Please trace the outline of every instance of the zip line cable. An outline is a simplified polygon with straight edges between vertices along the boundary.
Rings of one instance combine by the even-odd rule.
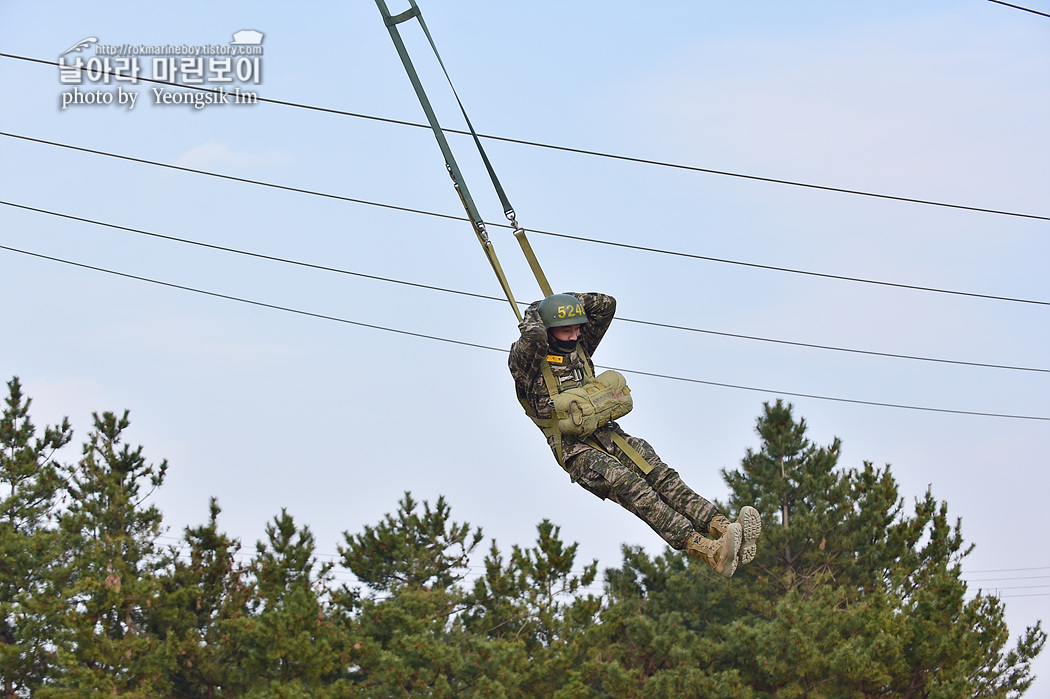
[[[932,293],[1043,306],[1050,306],[1050,301],[1028,299],[876,280],[727,259],[586,237],[529,228],[530,232],[540,235],[567,239],[664,255],[806,276]],[[165,163],[32,137],[0,131],[0,136],[143,164],[286,191],[449,220],[470,222],[467,217],[430,211],[295,187]],[[513,227],[507,224],[493,223],[487,225],[508,229]]]
[[[398,329],[278,305],[154,279],[51,256],[0,244],[0,249],[28,256],[156,285],[290,313],[408,336],[507,354],[507,349],[433,335]],[[613,369],[621,372],[688,383],[755,392],[869,406],[902,409],[926,412],[1021,420],[1050,422],[1050,417],[930,407],[827,396],[797,392],[775,390],[678,376],[595,364],[598,368]]]
[[[1050,215],[1040,215],[885,194],[741,173],[611,153],[594,150],[557,145],[522,139],[478,133],[478,137],[482,139],[614,160],[761,182],[916,204],[1037,220],[1050,221]],[[279,99],[256,96],[256,102],[272,104],[408,127],[430,129],[430,125],[415,122],[299,103]],[[137,81],[148,82],[222,95],[222,90],[142,77],[136,77]],[[59,67],[57,62],[0,52],[0,57]],[[470,131],[441,127],[445,133],[470,136]],[[100,68],[99,72],[109,75],[120,75],[116,72]]]
[[[1,205],[161,239],[270,261],[390,283],[493,301],[504,302],[500,297],[374,275],[270,255],[163,234],[5,201],[0,201]],[[824,350],[893,358],[978,367],[1042,373],[1050,373],[1050,369],[975,362],[918,356],[815,344],[695,328],[686,326],[634,319],[618,316],[616,320],[630,323],[705,334]]]
[[[1027,12],[1046,17],[1050,17],[1050,14],[1025,7],[1005,2],[1001,0],[988,0],[991,2]]]

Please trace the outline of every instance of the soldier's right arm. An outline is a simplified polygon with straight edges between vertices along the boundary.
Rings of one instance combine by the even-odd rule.
[[[527,308],[519,325],[520,337],[511,347],[509,359],[509,367],[517,385],[527,384],[530,378],[536,375],[540,370],[540,366],[546,355],[548,347],[547,331],[538,311],[538,301]]]

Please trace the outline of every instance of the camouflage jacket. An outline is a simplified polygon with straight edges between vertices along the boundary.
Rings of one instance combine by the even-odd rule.
[[[585,359],[576,350],[566,355],[550,345],[546,328],[539,315],[537,301],[528,307],[519,326],[521,334],[510,350],[509,367],[519,399],[529,405],[536,416],[544,419],[552,417],[550,398],[541,370],[542,362],[550,356],[560,358],[548,362],[555,377],[564,389],[582,384]],[[581,325],[578,346],[582,348],[591,357],[613,320],[616,304],[614,297],[598,293],[577,293],[567,292],[579,299],[590,322]],[[573,456],[588,448],[575,437],[562,436],[563,458],[566,462]],[[547,440],[554,451],[553,437]],[[593,374],[593,364],[589,363]]]

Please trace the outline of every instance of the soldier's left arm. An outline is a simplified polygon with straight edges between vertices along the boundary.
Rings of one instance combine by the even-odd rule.
[[[587,293],[572,293],[581,301],[589,322],[581,326],[579,342],[588,355],[592,355],[608,330],[614,317],[616,308],[616,301],[612,296],[594,292]]]

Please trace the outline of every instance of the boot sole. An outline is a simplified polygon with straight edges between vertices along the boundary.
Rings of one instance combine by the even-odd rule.
[[[721,573],[723,576],[729,578],[735,573],[739,560],[738,555],[740,551],[743,537],[743,527],[738,523],[734,523],[730,525],[729,530],[724,536],[729,537],[730,552],[723,566]]]
[[[742,541],[739,553],[739,561],[741,565],[749,563],[755,558],[757,551],[757,540],[760,536],[762,527],[760,514],[755,507],[745,506],[740,511],[738,522],[742,530]]]

